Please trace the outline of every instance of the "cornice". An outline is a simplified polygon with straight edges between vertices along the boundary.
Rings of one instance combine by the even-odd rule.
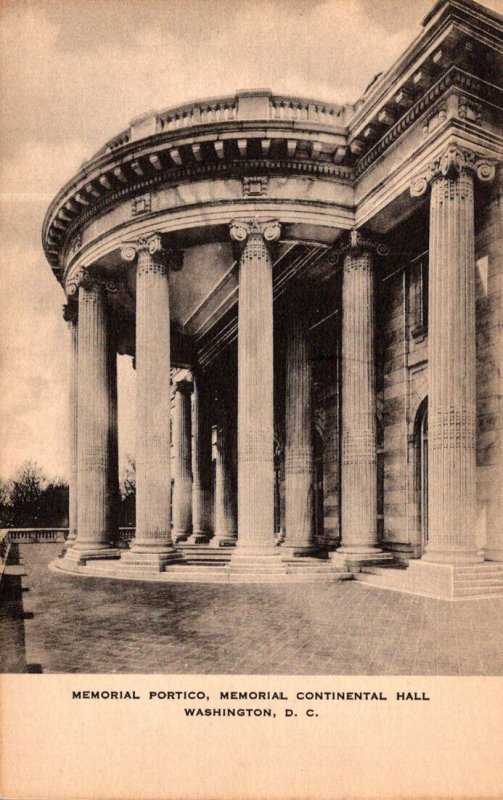
[[[479,100],[484,100],[499,110],[503,105],[503,90],[476,77],[467,73],[453,65],[421,98],[402,118],[393,126],[386,133],[361,159],[358,163],[355,170],[355,177],[358,178],[396,141],[439,100],[453,87],[468,92]]]
[[[502,90],[470,71],[497,76],[503,49],[501,43],[502,17],[469,0],[440,0],[425,19],[422,31],[394,64],[371,87],[356,104],[343,106],[310,99],[274,95],[270,90],[252,90],[143,115],[101,149],[56,196],[45,217],[42,236],[44,251],[59,280],[68,249],[74,247],[81,225],[112,206],[162,186],[217,177],[240,178],[245,176],[300,175],[328,180],[354,182],[452,87],[468,93],[497,108],[503,104]]]
[[[350,139],[359,135],[366,125],[382,127],[379,120],[379,111],[391,104],[397,112],[394,97],[403,90],[417,99],[418,90],[429,85],[440,76],[441,71],[453,64],[463,66],[462,62],[475,46],[489,47],[503,56],[503,17],[470,0],[440,0],[423,22],[423,29],[394,64],[382,74],[356,105],[356,110],[349,124]]]
[[[248,176],[266,175],[270,176],[283,175],[299,175],[312,176],[328,180],[353,182],[353,168],[326,163],[280,159],[249,159],[245,161],[234,159],[227,162],[200,164],[174,168],[163,169],[152,175],[135,181],[118,189],[111,191],[88,206],[72,220],[68,222],[64,236],[66,242],[59,253],[64,257],[68,250],[74,247],[73,235],[84,225],[110,208],[126,200],[156,189],[166,187],[194,179],[229,178],[242,179]]]

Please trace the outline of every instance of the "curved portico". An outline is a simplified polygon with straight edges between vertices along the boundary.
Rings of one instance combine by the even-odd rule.
[[[311,567],[330,580],[394,556],[397,537],[388,533],[403,512],[400,535],[409,555],[424,555],[424,564],[448,567],[482,562],[475,540],[477,493],[475,421],[476,404],[474,188],[485,208],[499,153],[496,87],[485,73],[466,96],[468,69],[455,8],[447,0],[425,19],[422,38],[353,105],[336,105],[258,90],[191,104],[138,118],[86,163],[51,203],[43,227],[44,252],[67,295],[66,318],[72,321],[72,399],[72,442],[71,533],[59,569],[125,577],[184,576],[190,564],[215,561],[229,580],[300,578]],[[137,390],[136,531],[129,550],[118,549],[112,510],[117,491],[115,353],[135,357]],[[411,395],[425,384],[430,406],[431,531],[427,547],[415,540],[412,505],[415,477],[407,472],[407,434],[397,415],[402,399],[390,393],[401,383],[404,427]],[[416,299],[412,267],[422,251],[403,244],[425,219],[426,202],[431,202],[429,257],[430,328],[422,350],[411,316]],[[385,492],[392,472],[384,470],[384,514],[380,513],[378,411],[382,407],[389,457],[404,450],[404,479]],[[314,476],[314,414],[325,421],[322,487]],[[498,16],[484,11],[485,36],[476,47],[491,50]],[[382,332],[388,307],[403,312],[402,331]],[[314,515],[321,502],[326,532],[319,533]],[[275,460],[275,435],[280,428],[284,449]],[[491,531],[489,558],[502,549]],[[464,25],[476,25],[467,2]],[[401,379],[393,378],[396,365],[401,358]],[[405,512],[398,505],[404,481]]]

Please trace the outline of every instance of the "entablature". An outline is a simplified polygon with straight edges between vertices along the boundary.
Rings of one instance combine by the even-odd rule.
[[[107,218],[113,225],[130,224],[130,219],[160,212],[156,199],[164,192],[176,194],[183,200],[165,205],[177,227],[184,214],[189,228],[198,228],[197,215],[207,216],[210,224],[219,224],[217,206],[244,201],[267,205],[266,195],[279,206],[270,213],[277,217],[288,204],[287,222],[295,224],[301,212],[307,214],[307,226],[316,226],[317,212],[330,224],[340,225],[341,214],[366,221],[388,203],[391,219],[396,199],[404,196],[408,173],[415,171],[432,139],[440,146],[451,136],[464,137],[487,155],[501,149],[501,112],[503,92],[497,84],[503,69],[502,17],[470,0],[439,0],[423,22],[423,30],[398,61],[373,83],[356,105],[340,105],[274,94],[268,90],[239,91],[236,95],[195,102],[160,112],[150,112],[132,121],[131,126],[105,145],[56,196],[44,220],[43,241],[45,252],[59,281],[80,247],[87,247],[93,228],[101,239]],[[330,186],[330,192],[311,190],[311,197],[275,194],[267,188],[283,180],[292,186],[297,178],[307,186]],[[222,188],[222,196],[207,190],[209,186]],[[194,214],[185,214],[190,205],[191,194]]]

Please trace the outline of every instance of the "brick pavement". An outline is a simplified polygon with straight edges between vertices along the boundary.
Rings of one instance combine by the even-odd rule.
[[[49,571],[47,565],[58,553],[56,545],[14,545],[2,596],[0,630],[3,642],[2,671],[17,672],[281,674],[374,674],[503,675],[502,627],[503,623],[503,598],[449,602],[386,591],[354,582],[268,585],[146,584],[66,576]],[[18,551],[20,564],[15,563]]]

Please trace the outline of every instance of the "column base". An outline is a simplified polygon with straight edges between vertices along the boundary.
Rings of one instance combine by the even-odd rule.
[[[484,556],[486,560],[498,562],[503,562],[503,548],[494,548],[490,547],[488,548],[484,548]]]
[[[393,557],[391,553],[385,552],[378,548],[364,547],[360,548],[349,546],[342,546],[335,551],[329,552],[329,558],[332,563],[341,566],[345,566],[350,570],[355,571],[359,571],[361,567],[367,565],[380,564],[388,562],[393,562]]]
[[[420,560],[423,562],[438,564],[456,565],[471,564],[475,564],[483,562],[484,558],[481,552],[476,549],[457,548],[434,548],[428,545],[424,554]]]
[[[69,550],[75,545],[77,536],[73,536],[72,538],[68,537],[64,542],[61,551],[59,555],[59,558],[63,558],[67,552]]]
[[[211,531],[205,531],[201,530],[199,531],[195,531],[190,535],[186,541],[190,544],[207,544],[212,536]]]
[[[312,555],[318,549],[313,543],[297,542],[299,543],[289,542],[287,538],[280,544],[282,556],[288,558],[295,556],[299,556],[299,557]]]
[[[237,545],[237,534],[227,533],[220,533],[216,532],[211,541],[211,546],[216,547],[233,547]]]
[[[188,540],[191,535],[191,531],[181,530],[183,529],[172,530],[172,540],[175,544],[180,542],[184,542],[188,541]]]
[[[92,544],[88,545],[75,543],[71,547],[67,548],[61,556],[66,561],[71,561],[79,565],[85,565],[87,561],[93,560],[112,559],[120,559],[120,551],[115,547],[93,548]]]

